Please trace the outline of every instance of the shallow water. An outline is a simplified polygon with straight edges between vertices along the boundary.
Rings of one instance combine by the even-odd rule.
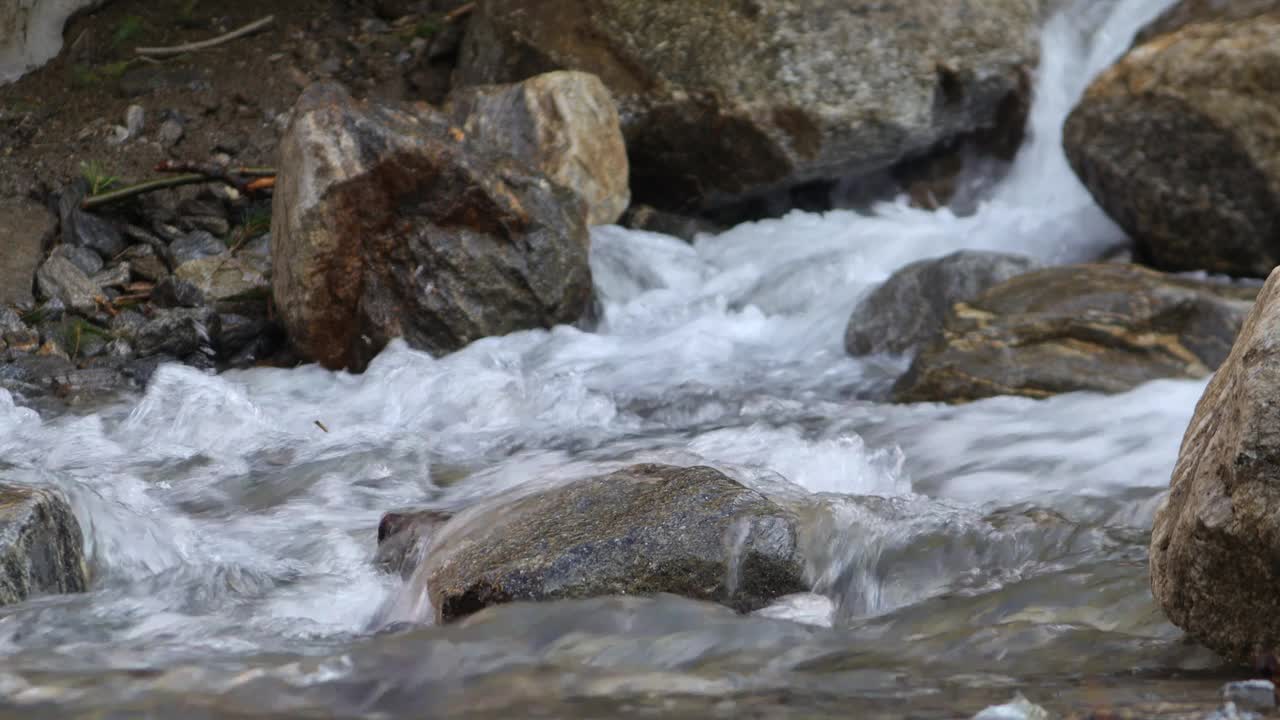
[[[1169,0],[1127,0],[1073,5],[1047,21],[1029,139],[1006,177],[970,217],[886,203],[869,212],[796,213],[685,242],[606,226],[593,232],[592,264],[604,315],[594,333],[565,327],[484,340],[440,360],[393,344],[359,377],[310,367],[207,375],[178,365],[161,368],[142,397],[88,414],[40,417],[0,391],[0,481],[53,484],[68,493],[85,534],[93,571],[92,591],[0,609],[0,717],[51,717],[107,710],[119,717],[395,716],[886,716],[955,717],[1023,691],[1040,703],[1066,709],[1167,700],[1215,704],[1216,662],[1162,619],[1148,592],[1145,560],[1148,529],[1203,382],[1159,381],[1115,397],[1081,393],[1040,401],[1003,397],[958,407],[880,403],[906,358],[847,358],[842,347],[843,328],[859,297],[905,263],[966,248],[1017,250],[1054,263],[1086,259],[1125,240],[1070,173],[1059,146],[1062,120],[1081,90]],[[815,593],[787,599],[751,618],[678,598],[611,599],[504,608],[447,628],[405,628],[423,613],[397,579],[376,573],[370,563],[380,514],[406,505],[459,509],[515,489],[523,491],[645,460],[714,465],[800,512]]]

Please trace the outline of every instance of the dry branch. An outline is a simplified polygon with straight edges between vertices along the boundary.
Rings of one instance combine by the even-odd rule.
[[[136,54],[148,57],[168,57],[214,47],[253,33],[271,24],[274,20],[274,16],[269,15],[242,27],[220,36],[206,40],[174,46],[162,47],[139,47],[135,49]]]

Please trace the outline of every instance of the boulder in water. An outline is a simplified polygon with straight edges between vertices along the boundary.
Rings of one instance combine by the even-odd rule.
[[[49,489],[0,484],[0,606],[19,602],[33,596],[85,591],[88,581],[88,571],[83,552],[83,540],[80,527],[66,501],[57,493]]]
[[[632,171],[632,192],[639,200],[667,210],[690,211],[724,205],[813,180],[876,172],[966,133],[998,124],[1002,106],[1026,93],[1025,73],[1037,60],[1038,1],[1032,0],[926,3],[852,3],[836,0],[671,3],[639,0],[479,0],[461,50],[455,79],[459,84],[509,83],[554,70],[580,70],[599,76],[619,103]]]
[[[960,251],[943,257],[919,261],[903,267],[861,301],[851,317],[845,334],[845,347],[851,355],[858,356],[876,353],[905,353],[915,351],[939,332],[948,313],[955,303],[969,300],[992,286],[1039,267],[1038,263],[1027,256],[994,252]]]
[[[279,179],[274,193],[271,254],[273,295],[283,323],[297,351],[327,367],[362,370],[390,339],[403,336],[410,346],[439,354],[454,351],[482,337],[576,321],[590,305],[591,290],[585,205],[580,198],[494,148],[466,141],[464,132],[433,111],[354,101],[340,85],[319,83],[304,91],[281,143]]]
[[[757,610],[776,597],[807,590],[797,540],[796,518],[778,505],[709,467],[637,465],[606,475],[590,478],[514,500],[503,501],[461,514],[439,532],[419,573],[425,581],[438,621],[451,621],[492,605],[509,602],[616,595],[668,593],[718,602],[743,612]]]
[[[457,90],[449,97],[452,119],[475,142],[505,148],[513,155],[530,163],[547,178],[576,192],[587,204],[587,221],[591,226],[616,222],[630,202],[628,162],[617,110],[609,91],[595,75],[579,72],[551,72],[511,85],[469,87]]]
[[[1280,271],[1271,273],[1230,354],[1203,393],[1183,439],[1171,481],[1170,492],[1155,515],[1150,546],[1150,571],[1153,594],[1168,618],[1197,641],[1232,660],[1249,661],[1280,650],[1280,567],[1276,561],[1280,548],[1280,416],[1280,344]]]
[[[1280,261],[1280,84],[1270,81],[1280,75],[1280,3],[1224,3],[1184,2],[1151,27],[1147,39],[1095,80],[1066,121],[1063,143],[1071,164],[1097,201],[1135,240],[1146,261],[1166,270],[1205,270],[1236,275],[1265,277]]]
[[[380,522],[378,532],[378,545],[374,560],[375,565],[387,572],[398,574],[407,579],[421,562],[423,552],[436,535],[436,531],[452,517],[451,513],[428,509],[391,512],[384,515]]]
[[[1208,375],[1224,360],[1257,292],[1256,287],[1230,286],[1171,276],[1133,265],[1095,264],[1048,268],[1019,275],[951,309],[942,330],[919,354],[892,392],[898,402],[942,401],[956,403],[1000,395],[1020,395],[1037,398],[1079,390],[1120,392],[1157,378],[1199,378]]]

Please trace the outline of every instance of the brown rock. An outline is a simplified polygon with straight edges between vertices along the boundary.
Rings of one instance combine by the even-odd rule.
[[[1280,550],[1280,448],[1280,350],[1275,339],[1280,336],[1280,272],[1271,273],[1230,354],[1204,392],[1184,436],[1166,500],[1156,513],[1151,537],[1150,568],[1153,594],[1170,620],[1200,642],[1230,659],[1243,661],[1280,650],[1280,566],[1275,562]]]
[[[896,402],[940,401],[958,403],[999,395],[1020,395],[1038,398],[1079,390],[1120,392],[1157,378],[1195,378],[1207,376],[1225,359],[1257,288],[1218,285],[1169,276],[1133,265],[1097,264],[1049,268],[1022,274],[993,287],[966,303],[954,304],[941,333],[921,351],[893,391]]]
[[[1092,84],[1065,124],[1064,145],[1072,165],[1100,205],[1134,238],[1143,254],[1156,267],[1172,270],[1200,270],[1263,277],[1280,261],[1280,82],[1280,10],[1250,15],[1248,21],[1231,21],[1237,12],[1208,13],[1206,22],[1187,22],[1204,3],[1190,2],[1176,7],[1163,23],[1169,32],[1152,31],[1150,41],[1136,47]]]
[[[280,147],[280,175],[274,194],[271,256],[273,296],[291,340],[302,354],[330,368],[361,369],[393,337],[403,337],[412,346],[438,354],[454,351],[482,337],[576,321],[590,304],[591,290],[585,208],[580,198],[493,149],[465,142],[465,133],[428,109],[416,110],[356,102],[338,85],[324,84],[310,87],[299,100]]]

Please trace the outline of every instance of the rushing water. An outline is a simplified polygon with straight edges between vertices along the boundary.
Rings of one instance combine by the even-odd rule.
[[[439,360],[393,344],[359,377],[310,367],[209,375],[179,366],[162,367],[140,399],[89,414],[41,417],[0,393],[0,481],[53,484],[68,493],[84,531],[94,574],[90,593],[38,599],[0,611],[0,715],[47,717],[109,707],[120,716],[238,716],[549,715],[818,716],[957,716],[1008,698],[1016,687],[1047,703],[1119,703],[1154,692],[1212,701],[1207,682],[1175,678],[1214,664],[1163,619],[1149,597],[1145,560],[1148,529],[1202,382],[1160,381],[1119,396],[1073,394],[1042,401],[1003,397],[959,407],[879,403],[905,358],[848,358],[841,347],[844,324],[860,296],[904,263],[964,248],[1015,249],[1055,263],[1086,259],[1124,240],[1071,174],[1060,149],[1061,121],[1082,89],[1169,0],[1078,3],[1047,21],[1029,139],[1007,176],[971,217],[886,203],[869,213],[790,214],[687,244],[668,237],[604,226],[593,233],[592,265],[605,313],[595,333],[566,327],[487,339]],[[815,593],[787,599],[753,617],[674,598],[585,601],[507,608],[458,627],[408,629],[385,620],[416,620],[398,579],[376,573],[370,563],[380,513],[406,505],[457,509],[519,486],[562,481],[642,460],[711,464],[801,511]]]

